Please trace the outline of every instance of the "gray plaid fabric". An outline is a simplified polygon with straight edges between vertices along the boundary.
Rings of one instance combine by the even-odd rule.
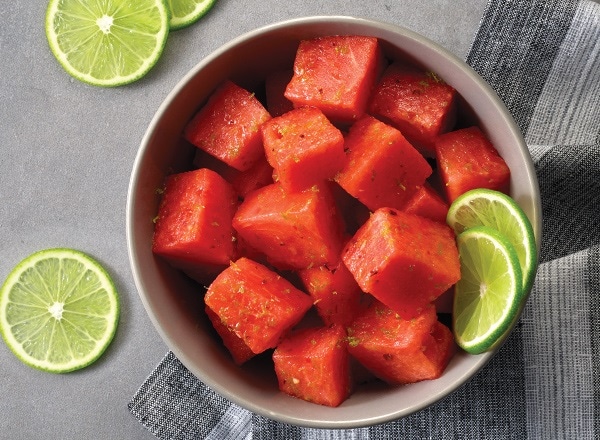
[[[172,353],[168,353],[129,403],[130,412],[159,439],[308,439],[475,439],[600,439],[600,220],[597,212],[600,205],[600,4],[589,0],[490,0],[467,60],[498,92],[522,129],[534,159],[542,193],[543,235],[540,266],[533,291],[516,330],[494,359],[466,385],[434,406],[401,420],[373,427],[349,430],[319,430],[289,426],[252,414],[217,395],[188,372]]]

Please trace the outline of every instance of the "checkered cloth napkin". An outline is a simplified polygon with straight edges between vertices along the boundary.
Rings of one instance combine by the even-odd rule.
[[[248,412],[213,392],[196,378],[169,352],[128,404],[129,411],[159,439],[308,439],[501,439],[600,439],[600,4],[589,0],[490,0],[466,61],[491,84],[509,108],[523,132],[535,163],[542,194],[543,234],[540,266],[533,291],[516,330],[492,361],[466,385],[437,404],[403,419],[374,427],[346,430],[319,430],[285,425]]]

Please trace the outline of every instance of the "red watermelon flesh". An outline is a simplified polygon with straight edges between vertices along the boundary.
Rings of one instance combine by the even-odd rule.
[[[152,247],[154,253],[167,259],[170,263],[187,271],[195,278],[205,279],[201,273],[213,274],[215,270],[220,270],[228,265],[234,254],[234,231],[232,227],[232,219],[237,206],[237,197],[230,184],[214,171],[204,168],[197,170],[175,174],[167,178],[161,200],[155,226]]]
[[[300,269],[327,264],[333,265],[337,264],[342,246],[342,223],[328,185],[315,186],[301,192],[288,193],[278,182],[264,187],[249,194],[238,208],[233,220],[233,226],[243,241],[249,246],[266,255],[270,263],[280,270]]]
[[[223,344],[228,350],[236,364],[241,365],[251,358],[255,356],[255,354],[236,333],[221,322],[219,316],[208,307],[205,308],[206,313],[214,328],[221,338]]]
[[[320,110],[314,107],[301,107],[274,118],[263,124],[261,130],[265,152],[268,161],[274,169],[279,182],[288,191],[300,191],[331,178],[342,168],[345,159],[343,134],[325,116]]]
[[[204,298],[205,304],[216,314],[223,325],[234,333],[256,354],[275,347],[286,332],[299,322],[312,305],[312,301],[308,295],[294,287],[290,282],[265,266],[244,257],[239,259],[218,275],[209,287]]]
[[[312,298],[318,314],[326,325],[339,324],[347,327],[361,309],[361,298],[363,293],[353,277],[341,260],[336,267],[330,268],[326,266],[311,267],[298,272],[307,292]]]
[[[285,97],[294,103],[295,107],[308,106],[318,107],[335,122],[351,122],[364,114],[368,99],[378,74],[381,61],[380,49],[376,38],[363,36],[328,36],[301,41],[299,45],[294,63],[294,74],[285,91]]]
[[[403,211],[408,213],[422,216],[445,224],[449,205],[433,187],[426,182],[424,185],[417,189],[417,190],[402,208]]]
[[[364,313],[360,315],[348,329],[349,342],[348,347],[349,353],[377,377],[393,385],[405,384],[438,378],[444,371],[454,350],[454,343],[451,331],[437,320],[435,309],[432,305],[425,308],[420,314],[409,320],[405,320],[388,307],[375,301]]]
[[[251,168],[243,172],[239,172],[231,178],[231,183],[236,192],[242,199],[249,193],[264,186],[274,183],[273,180],[273,169],[264,156],[262,156]]]
[[[280,390],[288,394],[310,402],[333,407],[339,406],[349,395],[351,390],[350,368],[345,329],[340,326],[307,328],[296,331],[284,338],[272,354]]]
[[[432,173],[432,169],[428,162],[404,137],[400,131],[370,116],[366,115],[352,125],[345,141],[345,147],[347,151],[347,157],[345,166],[335,179],[339,185],[373,211],[379,208],[388,207],[400,209],[419,187],[423,185],[425,181]]]
[[[456,120],[456,90],[435,74],[404,63],[394,62],[386,68],[372,95],[369,105],[369,113],[390,123],[397,128],[417,147],[426,155],[431,157],[435,156],[434,143],[437,136],[452,129]]]
[[[489,140],[478,127],[473,126],[444,134],[437,139],[435,145],[439,171],[444,185],[448,201],[452,202],[460,195],[469,190],[479,188],[488,188],[508,193],[510,185],[510,170],[506,163]]]
[[[187,125],[184,131],[184,137],[191,143],[219,159],[237,170],[244,171],[252,167],[264,153],[259,129],[261,124],[270,119],[270,115],[254,94],[230,81],[226,81],[217,88],[209,98],[207,103],[201,108]]]
[[[419,315],[429,304],[460,279],[460,266],[454,233],[447,225],[422,217],[389,208],[382,208],[373,213],[369,220],[361,227],[346,246],[342,255],[342,259],[363,291],[367,292],[392,309],[404,319],[409,319]]]

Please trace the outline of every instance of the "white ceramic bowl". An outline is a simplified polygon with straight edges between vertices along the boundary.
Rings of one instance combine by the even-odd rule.
[[[407,59],[435,72],[456,89],[463,99],[459,107],[463,117],[472,118],[488,136],[511,168],[512,195],[527,213],[534,227],[539,246],[541,223],[539,191],[531,158],[519,130],[505,107],[490,86],[460,59],[438,45],[415,33],[395,25],[349,17],[311,17],[282,22],[258,29],[238,37],[198,63],[179,83],[160,106],[142,141],[131,176],[127,209],[127,236],[131,267],[141,299],[153,323],[167,345],[188,369],[211,388],[235,403],[265,417],[296,425],[321,428],[351,428],[383,423],[411,414],[436,402],[463,385],[487,363],[495,353],[474,356],[458,351],[440,379],[398,387],[371,385],[360,388],[338,408],[331,408],[305,402],[278,392],[275,374],[266,374],[262,366],[236,367],[218,339],[212,336],[209,323],[203,314],[202,289],[152,254],[153,219],[156,215],[159,199],[156,193],[168,171],[186,169],[192,161],[193,150],[179,142],[183,127],[215,87],[224,79],[230,79],[251,90],[273,70],[291,66],[299,40],[316,36],[342,34],[375,36],[382,41],[387,57]]]

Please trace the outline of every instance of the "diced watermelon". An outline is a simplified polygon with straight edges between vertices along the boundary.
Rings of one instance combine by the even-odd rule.
[[[263,142],[267,159],[276,172],[279,181],[287,191],[300,191],[334,176],[343,166],[345,159],[343,135],[325,116],[320,110],[314,107],[301,107],[274,118],[264,123],[261,128]]]
[[[351,126],[349,133],[346,137],[345,144],[347,151],[347,159],[344,168],[335,178],[339,185],[373,211],[382,207],[388,207],[400,209],[404,204],[432,173],[432,169],[428,162],[404,137],[400,131],[366,114]]]
[[[312,300],[308,295],[296,288],[288,281],[263,265],[246,258],[240,258],[217,276],[208,288],[204,298],[205,303],[218,317],[221,323],[228,329],[232,331],[256,354],[275,347],[286,332],[301,320],[302,316],[312,307]]]
[[[267,256],[247,243],[241,236],[237,235],[236,238],[236,252],[233,261],[243,257],[250,259],[266,266],[271,267],[271,265],[268,260]]]
[[[390,384],[397,385],[439,378],[447,365],[454,351],[454,343],[451,331],[437,320],[435,308],[431,305],[423,309],[419,315],[409,320],[403,319],[388,307],[376,301],[362,314],[358,317],[348,329],[348,352],[377,377]]]
[[[349,122],[357,119],[365,112],[368,98],[376,80],[381,57],[377,39],[373,37],[361,36],[329,36],[300,41],[294,64],[294,74],[284,94],[296,107],[305,106],[314,106],[319,108],[330,118],[335,121]]]
[[[221,160],[237,170],[244,171],[253,166],[263,154],[263,149],[259,126],[272,117],[254,95],[231,81],[225,81],[210,97],[207,103],[197,113],[187,125],[184,131],[184,137],[191,143]]]
[[[284,96],[285,90],[293,75],[293,70],[284,70],[276,71],[267,76],[265,83],[266,99],[267,109],[273,117],[279,116],[293,109],[294,107],[293,103]]]
[[[454,337],[451,329],[438,320],[434,325],[431,335],[436,344],[432,345],[437,349],[426,352],[426,354],[432,362],[433,372],[433,378],[439,378],[456,352],[456,347]]]
[[[457,94],[454,88],[447,84],[435,74],[401,62],[394,62],[387,67],[375,88],[369,103],[369,112],[379,118],[390,123],[400,130],[410,141],[426,155],[435,156],[434,141],[437,136],[453,128],[456,120],[456,98]]]
[[[171,264],[184,270],[191,276],[201,281],[206,281],[205,275],[209,278],[228,265],[234,254],[234,231],[232,227],[232,219],[237,207],[237,197],[230,184],[214,171],[205,168],[176,174],[167,177],[155,225],[152,248],[154,253],[167,259]]]
[[[292,333],[282,340],[273,353],[273,359],[280,390],[290,395],[310,402],[333,407],[339,406],[349,395],[351,390],[350,369],[345,330],[340,326],[305,328]]]
[[[422,216],[445,224],[448,210],[449,208],[448,203],[431,186],[427,182],[422,186],[417,189],[417,190],[402,208],[403,211],[408,213]]]
[[[342,255],[343,260],[363,291],[367,292],[392,309],[404,319],[409,319],[419,315],[424,308],[460,279],[460,266],[454,233],[450,227],[435,221],[389,208],[381,208],[373,213],[369,220],[361,227],[346,246]]]
[[[345,327],[350,324],[361,308],[361,298],[363,293],[353,277],[341,260],[336,267],[330,268],[326,266],[311,267],[298,272],[306,290],[312,298],[318,314],[326,325],[339,324]]]
[[[470,127],[450,132],[440,136],[435,143],[439,170],[445,189],[447,198],[450,203],[466,191],[477,188],[488,188],[508,193],[510,184],[510,170],[506,163],[486,136],[477,126]]]
[[[241,198],[243,198],[250,192],[273,183],[273,169],[264,156],[262,156],[251,168],[246,171],[237,173],[231,180],[233,187]]]
[[[255,249],[265,254],[272,265],[280,269],[299,269],[326,264],[335,266],[339,260],[339,254],[342,247],[342,225],[328,185],[315,186],[302,192],[289,193],[285,191],[279,182],[251,192],[240,205],[233,219],[233,226],[242,240]]]
[[[218,315],[214,312],[209,307],[205,307],[206,313],[214,328],[221,338],[223,345],[227,348],[236,364],[241,365],[251,358],[255,356],[255,354],[235,332],[222,323]]]

